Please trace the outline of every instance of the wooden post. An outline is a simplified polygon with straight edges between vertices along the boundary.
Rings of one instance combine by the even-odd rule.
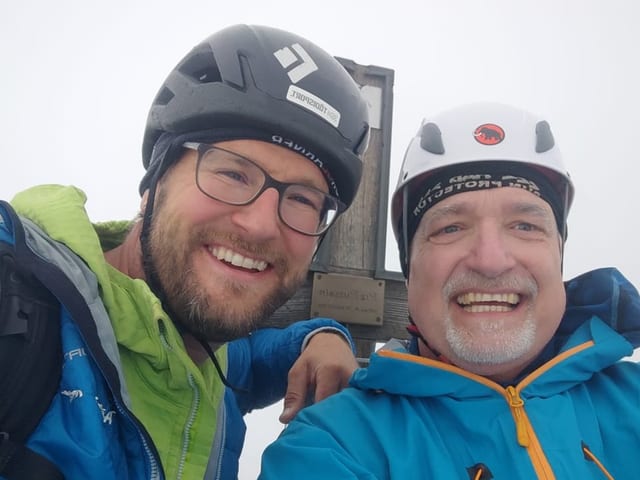
[[[359,85],[369,105],[370,122],[372,127],[369,147],[364,156],[363,177],[358,193],[349,210],[339,218],[324,239],[304,285],[293,298],[278,310],[267,323],[272,326],[284,326],[294,321],[317,316],[326,316],[334,318],[347,326],[356,342],[358,356],[364,362],[374,350],[376,342],[384,342],[391,338],[407,338],[405,327],[407,323],[406,294],[404,279],[400,273],[385,271],[384,264],[389,178],[392,109],[393,70],[375,66],[361,66],[350,60],[337,58]],[[323,272],[323,288],[314,287],[314,276],[315,272]],[[351,287],[345,288],[345,278],[351,281]],[[378,297],[382,284],[384,301]],[[331,287],[334,278],[336,287]]]

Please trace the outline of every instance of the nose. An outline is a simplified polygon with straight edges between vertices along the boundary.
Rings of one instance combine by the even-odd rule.
[[[266,240],[275,237],[280,232],[281,221],[278,214],[279,193],[273,188],[268,188],[263,192],[250,204],[236,207],[235,210],[231,215],[231,219],[233,223],[257,239]]]
[[[488,278],[496,278],[508,271],[516,265],[516,261],[510,246],[508,237],[500,226],[493,222],[486,222],[478,226],[472,237],[472,244],[467,256],[467,264],[469,268],[483,275]]]

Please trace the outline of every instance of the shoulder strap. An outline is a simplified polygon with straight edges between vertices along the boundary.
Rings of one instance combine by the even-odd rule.
[[[55,465],[47,459],[31,450],[21,443],[17,443],[8,439],[7,435],[0,436],[0,472],[3,478],[10,480],[30,480],[34,479],[45,480],[64,480],[63,476]]]
[[[0,386],[2,393],[0,397],[0,476],[9,480],[19,480],[36,478],[57,480],[64,478],[54,464],[44,457],[28,448],[24,443],[35,428],[46,411],[58,387],[62,361],[60,333],[59,302],[34,276],[29,262],[21,261],[16,252],[24,245],[24,231],[19,219],[8,204],[0,201],[0,297]]]

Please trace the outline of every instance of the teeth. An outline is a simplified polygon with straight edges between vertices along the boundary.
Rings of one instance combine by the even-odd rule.
[[[512,308],[508,306],[500,305],[484,305],[464,305],[463,307],[465,311],[473,313],[498,312],[507,312],[512,310]]]
[[[217,258],[238,267],[260,271],[265,270],[268,264],[264,261],[242,256],[238,253],[224,247],[217,246],[210,249],[211,253]]]
[[[517,305],[520,301],[520,295],[515,293],[489,293],[469,292],[458,296],[456,300],[461,305],[466,307],[479,308],[482,310],[472,310],[475,311],[508,311],[506,310],[500,310],[501,308],[510,309],[509,305]],[[489,302],[505,304],[509,304],[508,306],[488,305],[472,305],[478,303],[486,303]],[[497,310],[492,310],[493,306],[499,309]]]

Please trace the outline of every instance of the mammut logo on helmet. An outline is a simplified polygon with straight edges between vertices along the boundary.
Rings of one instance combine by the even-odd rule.
[[[289,48],[288,46],[274,52],[274,55],[281,65],[285,70],[295,63],[299,63],[287,72],[288,75],[292,83],[296,83],[319,68],[310,56],[303,48],[300,44],[296,43]]]
[[[477,127],[474,132],[474,138],[480,143],[484,145],[495,145],[503,141],[505,137],[505,133],[503,129],[499,126],[495,124],[484,124]]]

